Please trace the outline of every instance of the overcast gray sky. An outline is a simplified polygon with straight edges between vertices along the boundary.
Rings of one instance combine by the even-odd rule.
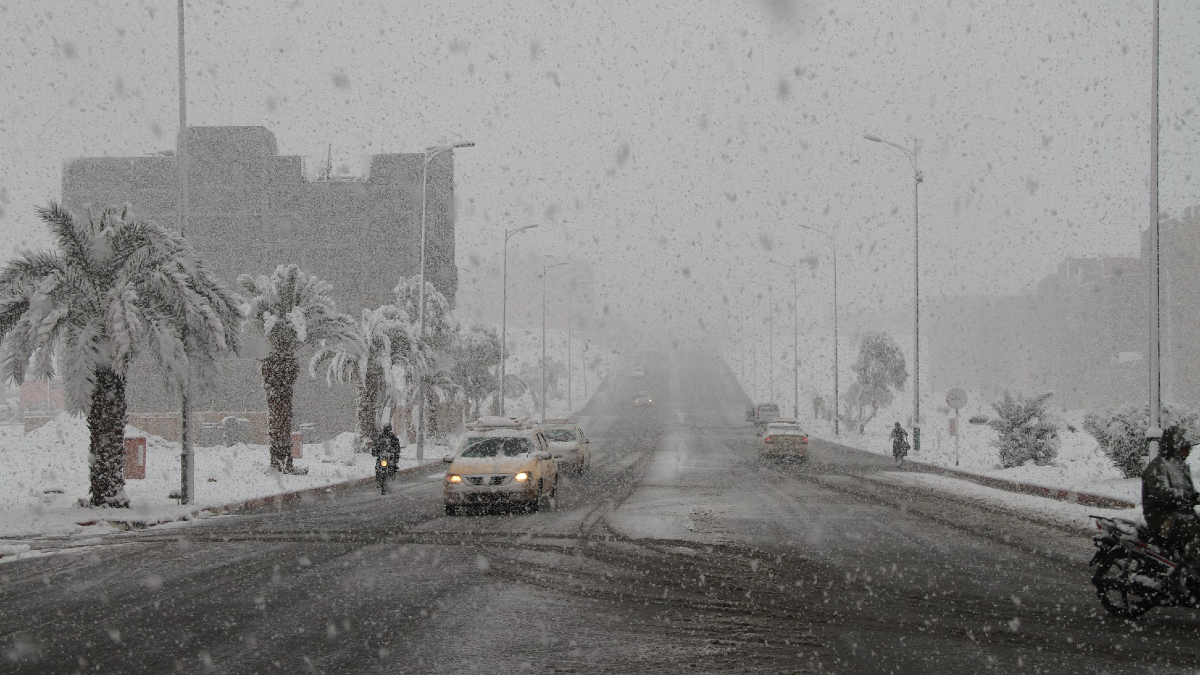
[[[457,155],[461,273],[498,251],[502,228],[533,222],[543,225],[513,245],[545,253],[569,251],[594,262],[603,300],[630,318],[682,328],[718,327],[741,287],[764,288],[772,274],[764,260],[823,256],[800,307],[818,328],[827,316],[828,260],[824,241],[795,224],[833,228],[840,236],[843,297],[849,310],[904,307],[911,300],[912,178],[905,159],[861,138],[864,132],[906,144],[917,138],[926,179],[921,192],[924,294],[1011,293],[1029,289],[1065,255],[1136,255],[1138,230],[1149,225],[1150,2],[786,2],[545,2],[536,0],[417,2],[208,0],[188,2],[189,122],[195,125],[264,125],[276,133],[281,153],[319,157],[331,142],[335,161],[359,172],[363,154],[417,150],[439,140],[472,139],[479,145]],[[175,1],[139,0],[123,3],[53,0],[0,0],[0,259],[22,246],[46,243],[32,208],[59,194],[62,160],[79,155],[139,155],[173,147],[176,128]],[[1164,0],[1162,13],[1162,211],[1175,212],[1200,202],[1196,105],[1200,75],[1200,3]]]

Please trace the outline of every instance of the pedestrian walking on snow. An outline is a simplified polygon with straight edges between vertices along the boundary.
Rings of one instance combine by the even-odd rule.
[[[891,433],[893,456],[896,462],[897,466],[902,467],[909,450],[909,444],[907,438],[907,432],[903,429],[897,420]]]

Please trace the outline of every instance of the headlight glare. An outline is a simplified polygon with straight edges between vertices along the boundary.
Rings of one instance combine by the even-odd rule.
[[[458,484],[462,483],[462,476],[454,474],[447,475],[447,481],[452,484]]]
[[[514,476],[514,480],[520,482],[524,482],[528,480],[529,476],[527,472],[520,472]]]

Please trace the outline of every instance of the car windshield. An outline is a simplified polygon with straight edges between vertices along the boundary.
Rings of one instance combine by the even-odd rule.
[[[532,451],[532,443],[528,438],[514,437],[474,437],[467,439],[464,443],[464,448],[460,456],[464,458],[488,458],[501,456],[512,457],[527,454]]]
[[[568,442],[576,440],[576,432],[572,429],[562,428],[564,429],[544,429],[543,433],[549,441]]]

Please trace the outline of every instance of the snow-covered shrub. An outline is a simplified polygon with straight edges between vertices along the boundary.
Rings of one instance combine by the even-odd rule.
[[[874,331],[867,333],[861,341],[859,355],[851,367],[857,376],[857,390],[855,398],[851,402],[851,408],[858,407],[855,422],[860,434],[864,433],[866,425],[875,417],[879,410],[888,406],[894,399],[895,394],[903,388],[908,378],[904,357],[894,338],[886,332]]]
[[[1144,469],[1147,457],[1148,447],[1145,436],[1149,420],[1149,405],[1126,405],[1102,414],[1089,414],[1084,417],[1083,428],[1097,440],[1102,451],[1126,478],[1138,477]],[[1200,415],[1195,411],[1172,404],[1163,404],[1164,423],[1167,427],[1173,424],[1189,429],[1200,429]]]
[[[989,419],[986,424],[998,432],[999,438],[994,443],[999,450],[1001,465],[1005,468],[1020,466],[1031,460],[1038,465],[1049,465],[1057,455],[1060,443],[1058,421],[1046,407],[1053,393],[1048,392],[1029,398],[1019,394],[1015,396],[1005,390],[1002,400],[992,404],[997,416]]]
[[[988,423],[990,419],[988,416],[981,414],[976,414],[971,416],[968,420],[969,424],[979,425],[983,425]]]

